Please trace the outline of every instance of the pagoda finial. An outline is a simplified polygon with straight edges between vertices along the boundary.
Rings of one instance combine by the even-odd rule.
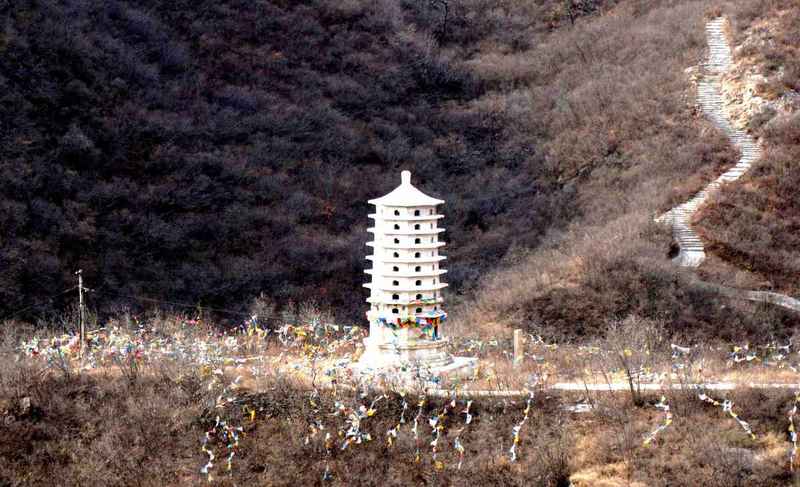
[[[410,184],[411,180],[411,172],[407,170],[405,170],[401,172],[401,184],[406,185]]]

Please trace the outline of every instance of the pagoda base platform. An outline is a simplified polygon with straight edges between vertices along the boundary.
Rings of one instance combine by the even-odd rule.
[[[414,341],[405,343],[373,344],[368,337],[365,341],[365,352],[358,361],[350,367],[357,374],[409,386],[435,387],[448,379],[464,380],[473,377],[477,366],[477,358],[452,356],[446,350],[448,340]]]

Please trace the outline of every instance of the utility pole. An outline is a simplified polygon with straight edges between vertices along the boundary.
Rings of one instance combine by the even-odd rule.
[[[79,305],[79,328],[80,326],[79,334],[80,346],[79,351],[81,359],[82,359],[84,355],[85,337],[85,324],[84,301],[83,291],[84,291],[82,275],[82,269],[80,269],[75,273],[78,277]]]

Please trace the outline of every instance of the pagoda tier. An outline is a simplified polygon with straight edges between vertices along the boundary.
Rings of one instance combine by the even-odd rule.
[[[420,263],[439,262],[446,259],[446,256],[425,256],[415,257],[411,256],[405,257],[394,257],[390,258],[376,259],[375,256],[367,256],[367,260],[375,261],[379,260],[385,263]]]
[[[374,228],[368,228],[367,232],[374,233],[382,233],[383,235],[412,236],[433,235],[441,233],[446,230],[443,228],[413,229],[415,230],[407,229],[400,229],[382,230],[378,231]]]
[[[366,283],[362,286],[368,289],[378,291],[385,291],[390,293],[396,291],[412,293],[419,291],[426,291],[441,290],[449,285],[445,283],[422,285],[393,286],[389,285],[383,285],[375,283]]]
[[[415,297],[410,297],[413,293],[411,294],[407,294],[405,298],[401,296],[397,301],[391,301],[391,304],[406,305],[412,305],[439,304],[444,302],[444,300],[441,296],[434,298],[426,298],[418,299]],[[378,299],[372,297],[368,297],[365,302],[379,304],[383,303],[388,304],[389,302],[383,298]]]

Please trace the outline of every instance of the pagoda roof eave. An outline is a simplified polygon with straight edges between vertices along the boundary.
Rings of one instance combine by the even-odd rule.
[[[425,257],[403,258],[390,258],[378,259],[384,263],[424,263],[437,262],[441,261],[446,260],[446,256],[440,255],[439,256]],[[376,260],[374,255],[370,255],[366,257],[366,260],[372,261]]]
[[[387,221],[415,221],[436,220],[444,218],[444,215],[440,214],[431,215],[411,216],[402,217],[402,216],[389,215],[383,216],[372,213],[368,215],[368,218],[373,219],[379,219]]]
[[[436,228],[432,229],[408,230],[393,230],[395,229],[380,231],[376,231],[375,227],[371,227],[367,229],[368,234],[369,233],[381,235],[405,235],[409,236],[430,235],[436,235],[445,232],[445,228],[441,227]]]
[[[433,249],[443,247],[447,244],[444,242],[438,242],[422,244],[410,244],[402,245],[404,244],[384,243],[380,243],[376,244],[373,240],[366,243],[367,246],[375,248],[394,249],[406,249],[410,250],[421,249]]]
[[[393,286],[384,286],[376,285],[376,283],[366,283],[362,286],[368,289],[375,289],[388,292],[396,292],[394,291],[403,292],[426,291],[436,291],[448,287],[448,283],[441,283],[433,285],[427,285],[407,287]]]
[[[390,193],[383,197],[375,199],[367,200],[369,204],[376,206],[405,207],[410,207],[433,206],[444,204],[444,200],[442,200],[430,197],[420,192],[421,197],[419,196],[412,197],[394,196]]]
[[[447,273],[447,269],[440,269],[428,271],[412,272],[402,273],[404,272],[390,272],[388,271],[379,273],[375,273],[375,269],[365,269],[364,272],[365,274],[384,277],[399,277],[403,278],[420,277],[437,277],[446,273]]]
[[[429,299],[424,301],[420,300],[386,300],[370,297],[369,296],[366,300],[367,303],[376,304],[383,304],[388,306],[395,305],[411,306],[426,305],[436,305],[444,303],[444,299],[440,296],[435,299],[435,303],[433,299]]]

